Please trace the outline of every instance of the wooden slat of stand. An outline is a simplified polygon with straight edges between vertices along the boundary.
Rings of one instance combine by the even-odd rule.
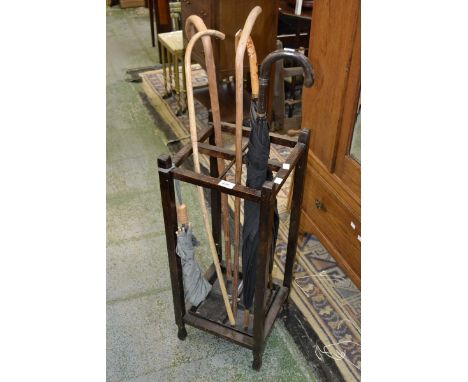
[[[199,152],[212,156],[219,158],[230,160],[235,159],[235,153],[233,150],[222,148],[216,147],[216,146],[203,143],[199,143]],[[268,162],[269,169],[276,172],[282,168],[282,163],[277,160],[269,159]],[[246,163],[246,157],[243,158],[243,163]]]
[[[287,137],[279,134],[270,133],[270,143],[276,144],[288,147],[294,147],[297,143],[297,139],[291,137]],[[230,123],[226,122],[221,122],[221,126],[223,131],[231,134],[235,134],[235,124]],[[243,125],[242,132],[242,137],[249,137],[250,135],[251,128]]]
[[[174,156],[173,160],[174,166],[178,167],[193,153],[192,146],[190,143],[182,147]],[[213,128],[212,126],[208,126],[201,130],[198,135],[198,141],[200,142],[204,142],[212,133],[213,135]]]
[[[271,143],[294,148],[298,143],[297,139],[283,136],[278,134],[270,133]],[[173,162],[176,167],[180,166],[192,153],[192,147],[190,143],[188,143],[174,155]],[[213,126],[208,126],[201,130],[198,135],[198,142],[202,143],[207,140],[212,133],[213,135]],[[235,125],[225,122],[221,122],[222,131],[233,135],[235,132]],[[205,147],[205,149],[210,149],[218,153],[224,153],[224,155],[231,155],[232,151],[218,147],[209,147],[199,144],[199,148]],[[243,126],[243,136],[248,138],[250,136],[251,128]],[[273,170],[277,171],[274,166],[278,167],[280,163],[274,160],[269,160],[269,165],[273,166]],[[248,147],[245,144],[243,151]],[[232,159],[227,157],[224,159]],[[206,151],[205,154],[209,154]]]
[[[217,335],[237,344],[247,348],[252,349],[253,347],[253,339],[252,337],[238,332],[230,328],[223,326],[202,318],[194,315],[189,312],[184,317],[184,322],[192,326],[196,327],[200,329]]]
[[[230,170],[235,163],[235,160],[230,161],[228,164],[225,168],[224,172],[221,175],[220,173],[219,179],[224,179],[229,170]],[[242,147],[243,158],[244,157],[244,153],[245,151],[248,147],[248,143]]]
[[[265,320],[264,327],[265,327],[264,332],[264,341],[267,339],[271,332],[275,321],[284,303],[288,297],[289,292],[289,288],[281,286],[276,294],[274,299],[269,309]]]
[[[193,171],[181,168],[176,168],[173,170],[174,178],[176,179],[190,183],[200,186],[218,190],[230,195],[236,196],[255,201],[259,201],[262,193],[258,190],[241,185],[236,185],[231,189],[219,185],[219,179],[209,176],[202,174],[198,174]]]
[[[192,307],[183,317],[184,322],[190,325],[222,337],[230,341],[250,349],[254,349],[253,331],[251,326],[246,330],[242,330],[242,324],[235,328],[229,325],[226,315],[223,311],[223,304],[222,297],[218,294],[214,296],[212,294],[203,302],[197,307]],[[264,326],[264,340],[266,340],[271,332],[275,321],[284,303],[288,296],[289,288],[277,285],[274,285],[273,296],[269,298],[270,302],[266,309],[267,313],[265,317]],[[211,305],[205,308],[204,305]],[[211,311],[212,313],[207,315]]]
[[[276,178],[282,179],[282,182],[279,184],[274,182],[273,191],[273,196],[275,197],[288,177],[296,166],[298,162],[301,157],[301,153],[304,153],[305,145],[299,142],[293,149],[287,158],[284,163],[289,164],[289,169],[281,168],[276,174]]]

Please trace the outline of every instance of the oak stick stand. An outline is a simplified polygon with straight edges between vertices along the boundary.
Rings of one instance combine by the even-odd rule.
[[[310,134],[310,130],[302,129],[297,139],[270,133],[270,143],[293,148],[285,162],[289,167],[276,160],[269,160],[268,166],[273,172],[276,182],[266,181],[260,190],[237,184],[231,189],[218,184],[226,175],[218,173],[216,159],[221,158],[232,161],[226,166],[226,171],[234,165],[236,152],[214,145],[214,130],[211,125],[199,132],[199,152],[210,156],[210,175],[199,174],[179,166],[193,153],[191,143],[187,144],[172,158],[167,155],[161,155],[158,159],[158,168],[172,290],[175,319],[178,330],[178,339],[183,340],[187,337],[186,324],[219,336],[253,351],[253,368],[258,371],[262,364],[262,357],[266,340],[271,332],[275,320],[282,308],[287,302],[291,286],[293,266],[296,253],[301,208]],[[222,258],[221,215],[221,192],[260,203],[260,243],[257,251],[257,269],[254,301],[253,322],[247,329],[243,328],[242,312],[243,304],[239,305],[235,328],[229,324],[221,294],[217,290],[217,277],[213,263],[204,275],[213,286],[212,290],[205,300],[199,306],[195,307],[185,304],[181,261],[176,252],[176,232],[178,228],[174,187],[174,179],[210,189],[211,205],[212,231],[223,273],[227,272]],[[269,254],[272,243],[271,230],[273,219],[275,197],[294,169],[294,180],[284,277],[282,285],[274,283],[268,288],[273,259]],[[222,122],[223,132],[235,134],[235,125]],[[243,127],[243,137],[249,137],[251,128]],[[241,271],[238,279],[242,279]],[[210,143],[204,143],[208,138]]]

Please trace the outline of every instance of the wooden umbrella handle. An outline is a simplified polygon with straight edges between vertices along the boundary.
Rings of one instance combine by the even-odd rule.
[[[224,34],[215,30],[206,30],[198,32],[192,36],[186,48],[184,60],[187,86],[187,94],[189,118],[190,130],[193,152],[194,165],[196,173],[200,174],[200,169],[198,147],[198,140],[197,136],[193,90],[192,84],[191,63],[191,55],[193,47],[197,40],[203,36],[214,36],[221,39],[225,38]],[[223,276],[218,257],[217,252],[210,225],[208,213],[205,202],[203,188],[198,186],[199,199],[203,217],[205,228],[207,234],[212,257],[224,302],[229,321],[232,326],[236,324],[229,300]]]
[[[254,43],[250,35],[247,41],[246,49],[249,59],[250,75],[251,81],[251,85],[252,99],[257,99],[259,95],[259,85],[258,68],[258,64],[256,51]],[[236,52],[238,46],[240,37],[242,30],[242,29],[236,32],[235,39],[235,44]]]
[[[179,224],[183,225],[187,225],[188,223],[188,217],[187,206],[184,204],[180,204],[182,205],[177,205],[177,212],[178,220]]]

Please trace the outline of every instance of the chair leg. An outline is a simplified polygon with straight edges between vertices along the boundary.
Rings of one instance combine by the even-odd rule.
[[[170,65],[168,69],[166,66],[167,66],[166,56],[167,58],[167,53],[166,49],[164,45],[160,44],[161,52],[162,53],[161,58],[163,68],[164,86],[164,91],[163,98],[168,98],[170,95],[168,91],[168,70],[170,67]]]
[[[178,66],[179,61],[177,53],[175,53],[173,57],[174,63],[174,78],[176,98],[177,103],[177,107],[176,116],[180,116],[182,113],[181,103],[180,92],[179,71],[179,64]]]

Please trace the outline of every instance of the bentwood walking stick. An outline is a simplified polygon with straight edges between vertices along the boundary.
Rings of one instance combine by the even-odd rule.
[[[261,7],[257,6],[252,9],[247,18],[240,36],[235,58],[235,71],[236,93],[236,123],[235,146],[236,157],[235,180],[235,184],[241,184],[242,170],[242,133],[243,111],[243,70],[244,56],[248,39],[250,35],[255,22],[258,16],[262,11]],[[237,311],[237,291],[239,271],[240,239],[240,197],[235,197],[235,216],[234,245],[234,272],[232,298],[232,304],[234,315]]]
[[[219,101],[218,94],[218,89],[211,37],[208,35],[201,37],[205,57],[205,61],[208,78],[208,83],[210,99],[216,146],[223,147]],[[226,276],[227,281],[230,282],[232,278],[231,261],[230,221],[229,217],[228,194],[221,193],[221,208],[223,219],[223,229],[225,248]],[[202,19],[196,15],[192,15],[187,18],[185,25],[186,36],[190,39],[196,32],[208,30]],[[217,161],[218,165],[218,171],[220,174],[224,173],[225,167],[224,159],[218,157]]]
[[[191,70],[191,54],[196,41],[203,36],[214,36],[221,39],[225,38],[224,34],[218,31],[212,30],[205,30],[197,33],[191,38],[186,48],[185,57],[185,68],[187,88],[187,96],[189,116],[190,130],[193,152],[194,165],[196,173],[200,174],[200,169],[198,147],[198,142],[196,125],[194,101]],[[235,326],[235,321],[228,297],[226,288],[217,253],[215,243],[213,238],[206,206],[202,187],[197,186],[205,228],[207,234],[211,253],[224,302],[229,321],[232,326]]]

